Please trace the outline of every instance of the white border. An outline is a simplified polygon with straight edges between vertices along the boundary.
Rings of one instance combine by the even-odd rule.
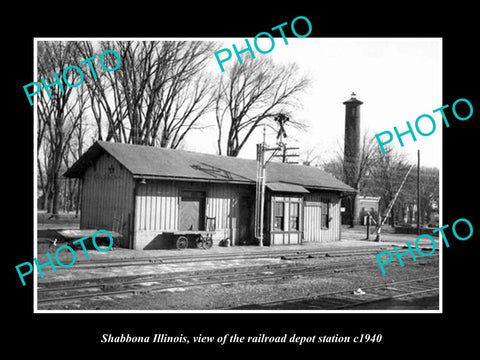
[[[128,313],[150,314],[154,313],[181,314],[254,314],[351,314],[378,313],[397,314],[401,313],[416,314],[443,314],[443,254],[442,239],[439,234],[439,310],[37,310],[37,276],[34,276],[33,296],[34,302],[34,313],[44,314],[85,313],[94,314],[117,313],[123,314]],[[199,38],[189,37],[185,38],[181,37],[166,37],[162,38],[154,37],[72,37],[42,37],[40,38],[34,38],[34,57],[33,61],[34,71],[34,78],[37,79],[37,41],[44,41],[151,41],[155,40],[162,41],[223,41],[228,38],[209,37]],[[34,200],[33,198],[34,213],[33,225],[34,233],[34,256],[37,256],[37,151],[37,134],[38,130],[37,125],[37,99],[35,96],[34,101],[34,125],[33,140],[34,146],[33,153],[34,159],[33,166]],[[443,226],[443,198],[442,194],[443,188],[443,126],[440,126],[440,151],[442,154],[442,160],[439,170],[439,180],[440,184],[439,195],[439,227]],[[442,74],[441,82],[443,87],[443,38],[439,37],[413,37],[404,39],[440,39],[442,56],[441,60]],[[402,38],[392,38],[398,40]],[[342,36],[338,39],[344,39]],[[230,39],[235,37],[227,37]]]

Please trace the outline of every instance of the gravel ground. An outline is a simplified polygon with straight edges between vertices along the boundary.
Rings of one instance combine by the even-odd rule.
[[[167,291],[109,297],[105,297],[99,300],[83,300],[75,303],[39,306],[38,310],[189,310],[223,310],[244,305],[344,290],[351,290],[377,284],[434,276],[439,275],[439,256],[419,257],[416,263],[404,256],[405,267],[401,267],[396,260],[385,267],[387,274],[383,276],[373,254],[367,261],[364,256],[358,261],[370,263],[369,268],[347,269],[326,275],[297,276],[251,283],[242,283],[171,289]],[[195,249],[175,250],[138,250],[117,249],[104,252],[89,250],[90,259],[108,259],[153,258],[176,255],[199,255],[228,253],[241,254],[254,251],[267,253],[271,251],[286,249],[300,251],[334,249],[345,249],[356,247],[366,247],[378,249],[378,253],[387,249],[392,250],[393,244],[400,248],[408,241],[414,246],[416,235],[395,234],[384,230],[381,243],[373,241],[374,236],[370,234],[370,241],[365,240],[366,234],[364,227],[359,226],[353,229],[342,227],[342,241],[328,243],[270,247],[238,246],[228,248],[215,246],[208,250]],[[146,274],[157,274],[207,269],[219,269],[259,265],[287,263],[291,264],[326,265],[336,268],[335,264],[340,258],[319,258],[295,260],[267,259],[240,259],[225,261],[212,261],[172,264],[154,264],[143,266],[115,267],[90,269],[85,269],[74,264],[68,268],[57,267],[57,272],[53,273],[49,267],[42,268],[46,276],[42,279],[38,276],[38,283],[54,281]],[[54,258],[55,248],[49,248],[49,241],[56,233],[43,225],[39,232],[37,247],[37,258],[40,263],[47,261],[46,251]],[[411,308],[411,304],[405,301],[395,301],[383,306],[393,309]],[[438,308],[438,296],[425,304],[418,303],[420,308]],[[68,251],[62,251],[59,255],[60,260],[67,265],[73,258]],[[77,261],[89,262],[80,248],[77,252]],[[431,248],[432,244],[423,238],[419,245],[426,248]],[[438,250],[438,238],[436,244]]]
[[[311,259],[288,261],[294,264],[317,264],[328,265],[339,272],[330,273],[326,275],[304,275],[287,276],[281,279],[264,280],[259,282],[249,283],[221,284],[188,288],[178,288],[162,291],[135,295],[107,296],[97,300],[84,300],[64,305],[58,303],[54,308],[50,305],[39,307],[39,310],[55,309],[78,310],[216,310],[228,310],[229,308],[252,304],[321,294],[335,291],[352,290],[373,285],[434,276],[438,276],[438,257],[421,258],[416,262],[407,259],[403,268],[397,263],[388,267],[386,275],[382,275],[374,259],[371,266],[364,268],[344,269],[336,267],[337,259]],[[371,261],[363,259],[362,264]],[[395,303],[396,308],[402,304]],[[437,304],[434,308],[438,309],[438,297]]]

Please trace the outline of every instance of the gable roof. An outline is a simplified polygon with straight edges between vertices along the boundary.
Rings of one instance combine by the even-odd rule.
[[[228,183],[235,183],[256,184],[256,160],[207,154],[182,150],[177,150],[137,145],[97,141],[65,172],[64,176],[74,178],[82,177],[85,170],[102,154],[107,153],[114,158],[131,173],[134,178],[149,178],[219,182]],[[346,192],[355,192],[355,190],[324,171],[314,167],[273,162],[268,162],[267,167],[267,183],[284,183],[298,185],[305,187]]]
[[[267,186],[270,190],[278,192],[282,192],[303,193],[309,193],[309,191],[302,186],[294,184],[283,183],[279,182],[270,182],[265,185]]]

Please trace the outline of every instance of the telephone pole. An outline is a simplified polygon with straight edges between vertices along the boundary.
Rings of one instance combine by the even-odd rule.
[[[420,235],[420,187],[420,151],[418,148],[417,153],[417,235]]]

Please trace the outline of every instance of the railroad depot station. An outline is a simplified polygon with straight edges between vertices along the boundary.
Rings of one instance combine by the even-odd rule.
[[[97,141],[64,173],[64,177],[80,179],[80,221],[54,232],[47,228],[44,234],[52,243],[37,255],[44,270],[53,269],[45,276],[40,274],[37,303],[40,311],[60,310],[186,310],[283,310],[396,309],[439,309],[438,257],[422,255],[405,265],[394,260],[391,245],[404,248],[407,238],[418,249],[414,234],[388,234],[385,239],[368,239],[370,221],[365,228],[351,225],[364,224],[378,209],[379,198],[357,191],[354,176],[358,171],[360,139],[360,101],[354,95],[345,102],[345,149],[342,181],[317,167],[286,163],[287,147],[277,135],[277,145],[267,146],[265,139],[257,145],[256,160],[157,147]],[[55,271],[49,250],[56,245],[57,235],[61,235],[80,252],[79,239],[86,240],[83,252],[92,245],[97,249],[71,267],[71,258],[75,251],[62,246],[55,251],[55,258],[64,271]],[[421,249],[439,248],[437,240],[422,239]],[[384,278],[376,256],[384,249],[381,263],[389,265]],[[413,299],[391,301],[399,296]]]
[[[179,233],[194,235],[206,231],[210,232],[213,245],[259,245],[258,239],[255,235],[255,214],[257,171],[257,161],[253,160],[161,148],[97,141],[83,155],[64,175],[73,178],[80,178],[82,189],[80,229],[102,229],[114,231],[122,235],[118,242],[120,247],[139,250],[171,248],[172,237]],[[315,167],[275,162],[269,162],[266,166],[266,182],[264,188],[263,245],[300,244],[306,242],[322,242],[337,241],[341,239],[341,197],[354,193],[354,189],[325,172]]]

